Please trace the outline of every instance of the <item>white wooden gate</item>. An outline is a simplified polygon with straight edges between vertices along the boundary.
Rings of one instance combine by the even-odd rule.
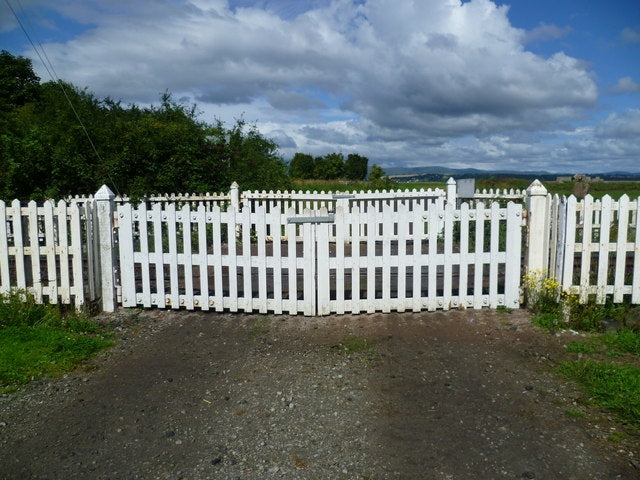
[[[202,205],[193,210],[188,203],[179,208],[174,204],[133,207],[128,203],[117,207],[122,306],[262,312],[316,315],[368,312],[413,311],[458,308],[475,308],[519,305],[522,205],[511,203],[502,208],[497,202],[487,207],[480,203],[472,209],[464,203],[459,210],[442,202],[405,198],[360,202],[340,197],[331,207],[333,211],[289,208],[283,211],[278,204],[245,206],[238,212],[232,207],[223,210],[217,205],[208,210]]]

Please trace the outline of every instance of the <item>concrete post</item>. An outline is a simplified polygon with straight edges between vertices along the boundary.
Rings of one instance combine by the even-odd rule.
[[[446,184],[446,198],[447,204],[451,204],[456,205],[456,181],[452,178],[454,177],[450,177],[447,181]]]
[[[527,226],[527,254],[525,259],[527,272],[531,272],[535,271],[547,273],[549,258],[549,230],[550,226],[549,215],[549,204],[547,190],[540,181],[536,179],[526,190]]]
[[[240,208],[239,185],[234,181],[230,187],[230,199],[231,205],[235,210],[237,213],[240,209]]]
[[[100,271],[101,298],[102,310],[106,312],[113,312],[115,309],[116,297],[114,272],[115,270],[115,255],[113,237],[113,215],[115,208],[114,200],[115,196],[113,192],[104,184],[95,195],[98,226],[98,252]]]

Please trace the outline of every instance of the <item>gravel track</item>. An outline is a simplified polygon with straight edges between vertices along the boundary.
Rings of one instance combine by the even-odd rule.
[[[382,314],[315,318],[159,311],[140,313],[120,312],[106,320],[118,323],[118,345],[94,360],[88,369],[34,383],[17,393],[0,397],[0,479],[526,479],[640,479],[637,460],[640,450],[631,436],[616,444],[607,438],[619,429],[606,414],[583,404],[581,394],[550,372],[571,334],[549,335],[530,326],[527,312],[461,311],[409,314]],[[348,352],[339,345],[347,338],[367,339],[361,351]],[[568,410],[587,412],[584,418],[566,414]]]

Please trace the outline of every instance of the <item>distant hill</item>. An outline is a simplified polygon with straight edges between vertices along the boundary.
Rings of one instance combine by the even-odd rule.
[[[538,179],[542,181],[554,181],[559,177],[570,177],[575,173],[580,173],[582,172],[564,173],[552,173],[544,171],[516,171],[504,170],[490,171],[471,168],[460,169],[438,166],[431,166],[427,167],[391,167],[386,169],[387,175],[398,181],[440,181],[448,179],[449,177],[460,178],[474,178],[478,179],[497,178],[515,178]],[[635,173],[615,171],[613,172],[590,174],[591,177],[599,177],[604,180],[611,181],[636,181],[640,180],[640,173]]]

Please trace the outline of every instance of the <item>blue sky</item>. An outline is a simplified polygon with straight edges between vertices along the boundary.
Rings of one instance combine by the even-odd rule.
[[[100,96],[141,104],[157,102],[161,93],[168,90],[180,101],[197,104],[204,121],[232,124],[238,117],[254,123],[263,134],[276,140],[285,159],[297,151],[320,155],[335,151],[359,153],[388,168],[440,165],[475,168],[567,172],[640,171],[640,2],[636,0],[505,0],[421,0],[228,0],[71,0],[55,2],[36,0],[8,0],[35,41],[41,43],[58,76]],[[34,67],[43,80],[50,79],[4,1],[0,3],[0,48],[34,59]]]

